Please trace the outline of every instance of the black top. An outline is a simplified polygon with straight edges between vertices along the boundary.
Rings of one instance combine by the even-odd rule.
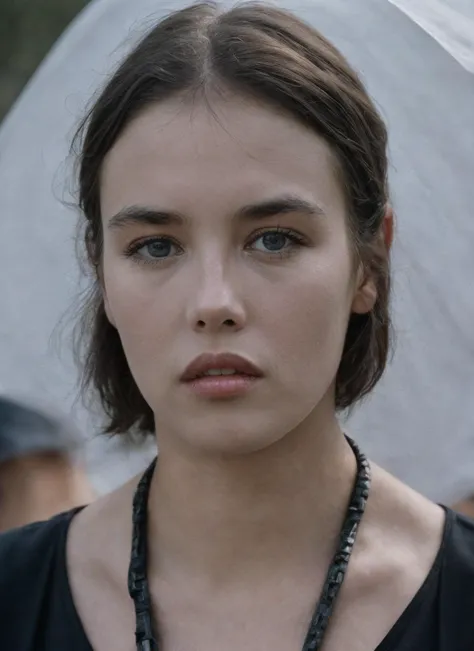
[[[3,534],[0,538],[0,650],[20,651],[92,651],[74,606],[67,576],[65,549],[69,524],[76,510],[58,516],[44,523],[37,523]],[[376,651],[474,651],[474,522],[448,509],[443,540],[435,562],[423,585]]]

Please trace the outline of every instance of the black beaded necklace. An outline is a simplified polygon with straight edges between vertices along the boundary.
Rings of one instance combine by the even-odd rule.
[[[347,437],[357,461],[357,475],[344,523],[339,536],[339,545],[328,571],[321,595],[313,616],[303,647],[302,651],[318,651],[321,647],[325,632],[347,569],[360,521],[364,513],[370,487],[370,467],[367,459],[354,442]],[[134,603],[136,615],[136,651],[159,651],[158,639],[154,631],[151,610],[151,602],[147,574],[147,511],[149,491],[156,464],[156,458],[145,472],[136,489],[133,504],[133,522],[132,547],[128,578],[129,593]]]

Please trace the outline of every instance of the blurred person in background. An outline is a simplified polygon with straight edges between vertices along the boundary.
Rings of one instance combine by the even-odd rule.
[[[0,396],[0,532],[35,521],[47,519],[56,514],[89,503],[93,498],[93,491],[83,470],[75,458],[78,446],[78,438],[70,427],[59,419],[16,401]]]
[[[456,503],[453,507],[456,510],[474,519],[474,496]]]

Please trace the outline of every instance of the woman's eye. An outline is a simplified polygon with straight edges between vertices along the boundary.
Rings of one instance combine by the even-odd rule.
[[[269,231],[262,234],[255,239],[252,244],[252,248],[258,251],[270,253],[278,253],[297,245],[298,241],[296,234],[294,235],[280,231]]]
[[[163,260],[173,256],[178,255],[182,252],[181,248],[169,238],[154,238],[134,246],[130,252],[130,255],[149,261],[159,260]]]

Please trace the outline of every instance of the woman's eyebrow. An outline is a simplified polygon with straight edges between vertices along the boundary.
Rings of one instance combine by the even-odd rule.
[[[236,211],[235,217],[246,220],[253,220],[262,219],[278,215],[292,213],[301,213],[311,216],[320,216],[325,215],[324,211],[317,203],[292,195],[283,195],[242,206]],[[107,225],[110,230],[119,230],[132,225],[142,224],[155,226],[172,225],[182,226],[189,219],[179,212],[136,205],[132,205],[119,211],[109,219]]]
[[[143,224],[155,226],[172,225],[182,225],[187,219],[180,213],[172,211],[155,209],[150,207],[144,206],[135,205],[124,208],[111,217],[108,221],[107,227],[111,230],[118,230],[132,225]]]
[[[280,214],[297,213],[302,213],[311,216],[324,216],[325,212],[317,203],[304,199],[295,195],[282,195],[244,206],[237,211],[235,216],[238,218],[251,220],[256,219],[262,219]]]

